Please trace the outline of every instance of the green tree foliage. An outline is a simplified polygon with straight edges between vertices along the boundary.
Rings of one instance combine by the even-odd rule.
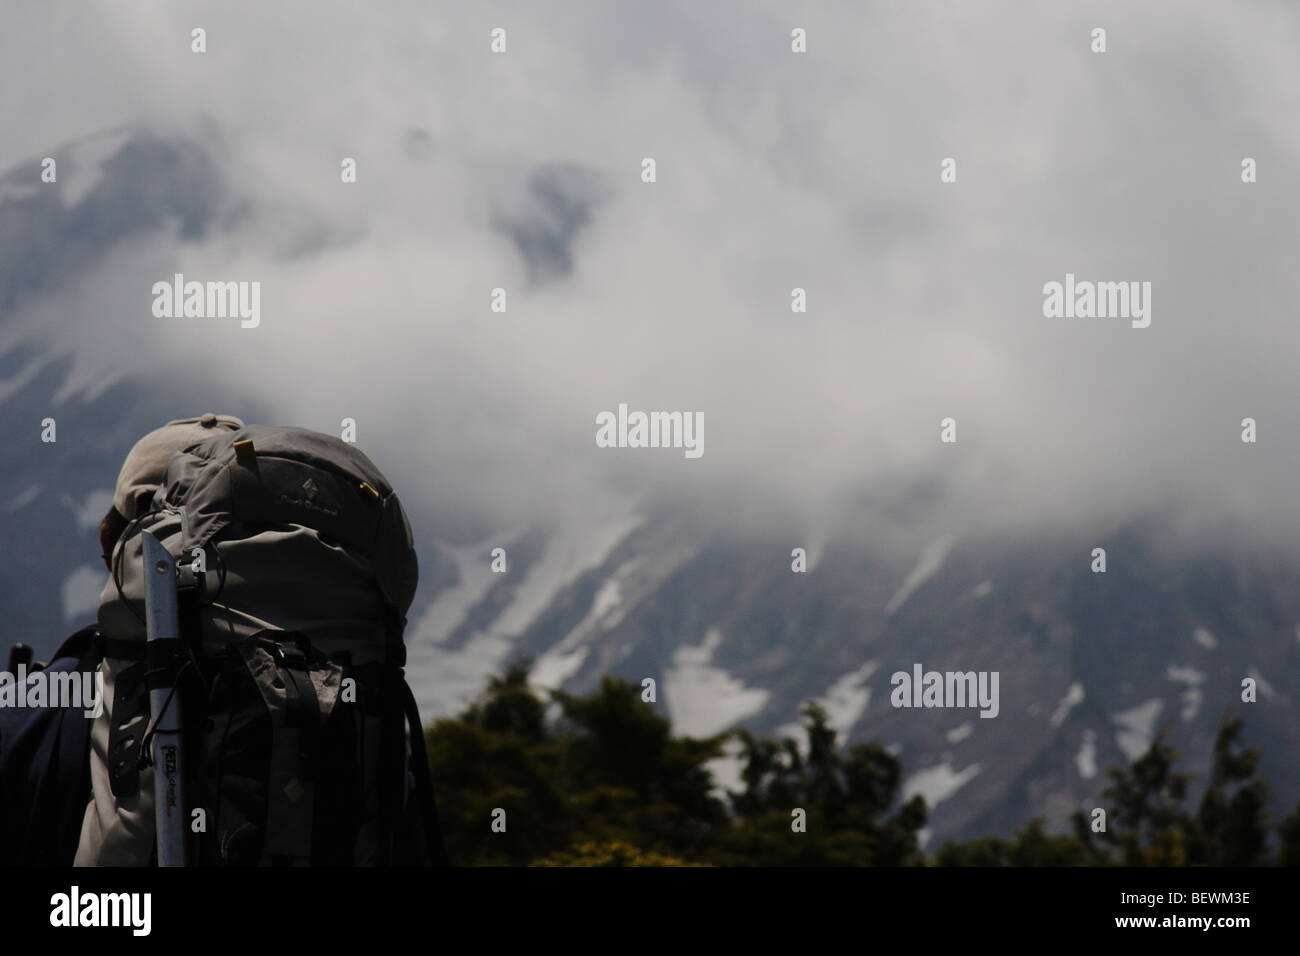
[[[1225,714],[1215,741],[1213,767],[1208,785],[1198,809],[1190,843],[1190,863],[1203,865],[1241,867],[1266,863],[1268,849],[1267,807],[1268,795],[1266,782],[1254,776],[1260,755],[1257,748],[1244,748],[1240,742],[1244,724],[1240,718]]]
[[[1267,862],[1267,786],[1255,773],[1260,752],[1242,747],[1243,720],[1225,712],[1216,735],[1211,773],[1197,810],[1193,814],[1184,805],[1190,777],[1173,771],[1178,754],[1158,735],[1148,751],[1128,768],[1109,768],[1112,785],[1102,794],[1115,802],[1108,813],[1109,827],[1097,842],[1102,860],[1134,865],[1167,865],[1249,866]],[[1091,831],[1075,826],[1088,841]]]
[[[897,799],[902,765],[876,742],[854,746],[842,755],[836,745],[836,736],[821,706],[810,702],[803,709],[807,739],[806,756],[792,738],[774,742],[741,730],[737,735],[742,743],[744,791],[729,794],[734,816],[715,857],[718,862],[733,865],[899,865],[921,862],[916,835],[928,816],[922,798],[915,797],[887,816]],[[793,810],[802,809],[806,815],[806,832],[793,832]]]
[[[978,838],[961,843],[947,842],[937,852],[934,862],[941,866],[1065,866],[1082,865],[1097,862],[1087,845],[1076,836],[1051,834],[1045,831],[1042,819],[1034,818],[1010,840],[997,837]]]
[[[1268,863],[1267,786],[1255,775],[1260,752],[1242,747],[1243,720],[1225,712],[1216,735],[1212,768],[1203,795],[1194,813],[1185,806],[1191,777],[1176,770],[1178,755],[1160,733],[1145,753],[1128,767],[1110,767],[1106,773],[1111,782],[1102,795],[1112,803],[1106,810],[1107,828],[1094,834],[1087,816],[1081,812],[1074,815],[1072,836],[1046,834],[1041,820],[1033,820],[1010,840],[992,837],[944,845],[935,857],[938,864],[956,866],[1117,865],[1142,866],[1248,866]],[[1294,866],[1300,846],[1300,808],[1280,826],[1281,847],[1275,862]]]
[[[560,775],[563,749],[545,723],[543,703],[527,688],[527,667],[519,665],[490,680],[484,695],[457,718],[438,719],[426,732],[426,740],[448,855],[453,862],[488,864],[521,864],[566,846],[571,840],[574,811]],[[506,832],[494,833],[488,829],[495,807],[507,810]]]
[[[437,720],[425,733],[448,853],[455,863],[489,865],[536,863],[547,865],[814,864],[897,864],[920,862],[915,833],[925,822],[925,805],[918,796],[887,817],[896,798],[902,767],[877,744],[858,745],[842,755],[822,709],[806,707],[806,757],[795,740],[770,741],[742,732],[744,790],[721,798],[707,763],[721,755],[727,734],[705,739],[672,736],[669,720],[641,701],[639,686],[608,677],[592,695],[550,694],[560,713],[555,721],[546,720],[547,705],[527,686],[528,665],[520,663],[490,681],[483,695],[458,718]],[[792,811],[799,807],[808,815],[805,832],[792,830]],[[490,822],[497,807],[506,812],[505,832],[493,832]]]
[[[701,864],[688,863],[678,858],[641,850],[624,842],[615,840],[600,841],[585,839],[579,841],[572,849],[557,852],[535,862],[535,866],[630,867],[696,866]]]
[[[1282,822],[1279,827],[1280,844],[1276,862],[1283,866],[1300,866],[1300,803],[1295,810],[1286,818]]]
[[[1179,754],[1165,743],[1164,731],[1158,734],[1147,752],[1128,767],[1111,767],[1106,772],[1112,783],[1102,794],[1114,803],[1107,815],[1109,826],[1103,835],[1106,841],[1119,852],[1121,861],[1129,865],[1181,865],[1187,863],[1187,845],[1191,822],[1183,809],[1189,777],[1173,770]]]
[[[1259,752],[1242,744],[1242,719],[1225,713],[1215,740],[1212,768],[1196,809],[1187,808],[1190,778],[1177,770],[1178,755],[1161,734],[1131,766],[1108,768],[1106,831],[1094,833],[1084,813],[1075,814],[1072,834],[1049,834],[1040,818],[1031,820],[1009,838],[987,837],[942,846],[930,862],[920,852],[917,835],[928,815],[923,799],[900,800],[902,765],[876,741],[842,749],[822,707],[810,702],[802,710],[804,739],[770,739],[744,730],[704,739],[673,737],[668,719],[641,701],[639,686],[609,677],[589,696],[552,692],[549,704],[528,686],[528,663],[518,663],[488,682],[485,692],[458,717],[438,720],[425,733],[448,853],[455,864],[572,866],[811,865],[1075,866],[1080,865],[1300,865],[1300,806],[1280,823],[1276,851],[1269,849],[1266,785],[1256,776]],[[720,795],[708,766],[732,736],[740,743],[740,790]],[[499,808],[507,814],[504,833],[492,831],[493,812]]]

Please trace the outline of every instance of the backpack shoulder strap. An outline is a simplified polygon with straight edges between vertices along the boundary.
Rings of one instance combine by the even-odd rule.
[[[79,660],[78,670],[82,670],[89,666],[93,666],[98,656],[98,643],[102,638],[102,633],[97,625],[93,624],[81,628],[66,638],[52,656],[51,660],[67,657],[75,657]]]
[[[71,866],[76,851],[85,810],[91,791],[89,754],[91,723],[80,710],[61,707],[0,710],[0,839],[0,863],[34,866]],[[94,639],[98,628],[88,625],[67,638],[52,657],[46,669],[57,674],[87,674],[95,668]]]

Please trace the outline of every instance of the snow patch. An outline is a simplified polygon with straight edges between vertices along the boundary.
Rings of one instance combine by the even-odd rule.
[[[959,743],[969,737],[973,731],[972,723],[969,720],[948,731],[945,736],[948,742],[954,744]]]
[[[868,678],[878,669],[878,661],[867,661],[860,668],[841,677],[828,689],[825,695],[814,699],[827,713],[827,724],[837,733],[837,745],[844,746],[852,728],[867,708],[871,694],[870,688],[863,686]],[[788,738],[795,740],[801,754],[807,754],[807,733],[803,724],[796,721],[779,726],[775,731],[777,739]]]
[[[1084,730],[1081,746],[1074,759],[1077,770],[1084,779],[1092,779],[1097,773],[1095,735],[1092,730]]]
[[[408,646],[408,682],[416,698],[422,718],[426,721],[458,712],[482,692],[487,677],[498,672],[514,643],[510,639],[494,633],[479,632],[461,648],[451,649],[435,644]]]
[[[745,761],[742,755],[744,747],[741,741],[733,737],[727,740],[723,746],[721,756],[705,762],[704,766],[710,771],[715,783],[710,793],[718,799],[726,800],[728,791],[743,792],[744,788],[742,776],[745,765]]]
[[[1170,664],[1166,671],[1166,678],[1171,681],[1185,683],[1189,685],[1198,685],[1204,682],[1206,675],[1190,666],[1178,666]]]
[[[742,681],[732,678],[724,669],[711,665],[713,654],[722,642],[722,633],[716,628],[710,628],[702,644],[678,647],[664,679],[666,701],[675,732],[682,735],[705,737],[722,731],[762,709],[771,695],[767,689],[745,687]]]
[[[1085,692],[1082,684],[1076,682],[1070,685],[1066,693],[1059,702],[1056,709],[1050,719],[1051,725],[1055,727],[1060,726],[1066,718],[1071,710],[1085,699]]]
[[[985,580],[970,590],[969,596],[975,599],[981,599],[989,595],[994,589],[991,581]]]
[[[542,558],[529,569],[513,601],[494,623],[494,630],[506,635],[517,636],[523,633],[558,593],[585,572],[602,564],[617,545],[642,523],[642,516],[632,515],[617,519],[597,519],[590,525],[558,529],[548,540]]]
[[[835,682],[818,701],[826,711],[828,725],[836,731],[840,745],[845,742],[852,728],[864,713],[870,701],[871,689],[863,685],[878,668],[878,661],[868,661],[856,670],[845,675]]]
[[[1138,759],[1148,750],[1154,737],[1156,723],[1165,703],[1156,697],[1125,711],[1112,714],[1110,719],[1123,728],[1115,733],[1117,745],[1130,761]]]
[[[427,608],[414,628],[414,634],[407,642],[412,644],[423,643],[440,644],[448,638],[464,620],[470,609],[481,601],[497,578],[491,567],[490,554],[493,547],[505,540],[507,547],[512,539],[508,536],[495,536],[490,539],[472,545],[459,547],[443,547],[440,552],[450,558],[457,570],[457,584],[441,590]]]
[[[953,536],[945,536],[924,549],[922,554],[916,565],[908,574],[898,589],[890,599],[886,606],[886,612],[892,615],[911,595],[922,584],[936,573],[945,562],[955,540]]]
[[[456,713],[481,692],[488,676],[497,673],[508,657],[518,636],[575,578],[604,562],[613,549],[643,521],[636,515],[612,518],[607,515],[592,515],[592,523],[567,527],[548,540],[542,558],[526,572],[513,601],[485,630],[475,633],[462,647],[450,649],[440,645],[464,619],[468,609],[482,599],[495,577],[484,554],[501,541],[454,550],[461,573],[461,584],[441,592],[421,619],[417,634],[419,639],[408,642],[407,678],[425,720]],[[564,658],[545,661],[544,675],[552,680],[581,665],[575,648],[567,648]]]
[[[808,752],[807,735],[804,725],[796,721],[778,726],[773,733],[778,740],[790,739],[795,741],[799,754],[806,756]]]
[[[540,689],[558,689],[580,669],[589,652],[588,647],[579,647],[569,652],[549,652],[538,659],[529,675],[529,685]]]
[[[619,581],[617,575],[604,583],[594,596],[588,619],[594,623],[598,622],[602,630],[608,631],[620,623],[624,615],[621,609],[622,601],[622,595]]]
[[[1290,699],[1287,695],[1281,694],[1266,681],[1255,666],[1247,670],[1247,675],[1255,680],[1256,685],[1260,693],[1260,697],[1265,700],[1284,704],[1289,703]]]
[[[974,763],[957,773],[946,759],[943,763],[919,772],[905,782],[903,788],[903,801],[909,800],[912,796],[919,794],[924,798],[928,808],[932,809],[939,803],[949,798],[968,782],[981,772],[981,765]]]
[[[1166,678],[1171,681],[1188,685],[1179,697],[1182,703],[1181,716],[1184,722],[1192,721],[1199,711],[1203,698],[1202,691],[1199,685],[1205,681],[1207,675],[1191,667],[1181,667],[1170,664],[1166,672]]]
[[[1201,646],[1210,650],[1217,648],[1218,644],[1216,639],[1208,629],[1198,626],[1193,633],[1193,639]]]
[[[625,563],[597,589],[587,614],[568,634],[539,657],[530,676],[530,683],[540,688],[558,688],[580,668],[590,649],[580,645],[593,634],[598,626],[602,630],[609,630],[618,624],[624,616],[622,587],[619,582],[639,565],[639,561],[634,559]]]

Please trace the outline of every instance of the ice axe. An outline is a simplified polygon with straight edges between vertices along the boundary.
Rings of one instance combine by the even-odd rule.
[[[152,727],[145,741],[152,740],[151,754],[155,771],[155,817],[158,866],[163,867],[186,866],[187,836],[185,818],[182,707],[177,661],[182,649],[178,609],[178,580],[175,560],[152,533],[142,532],[146,593],[147,660],[150,673],[149,692]]]

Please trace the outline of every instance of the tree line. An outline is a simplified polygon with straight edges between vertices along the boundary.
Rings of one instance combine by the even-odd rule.
[[[447,850],[458,865],[980,866],[1243,866],[1300,864],[1300,805],[1270,833],[1267,783],[1256,775],[1260,751],[1244,746],[1242,719],[1225,712],[1216,734],[1211,771],[1196,804],[1189,803],[1191,776],[1176,769],[1179,755],[1159,733],[1146,753],[1129,766],[1108,767],[1104,831],[1092,816],[1076,811],[1068,833],[1048,833],[1041,818],[1031,819],[1011,836],[946,842],[927,856],[917,839],[929,813],[922,797],[901,798],[902,763],[877,741],[842,748],[823,708],[811,701],[802,708],[803,747],[793,738],[773,739],[739,729],[707,738],[674,737],[668,719],[641,701],[639,686],[609,676],[588,696],[551,691],[546,701],[528,685],[529,662],[523,660],[490,679],[483,693],[458,716],[436,720],[425,732]],[[741,789],[719,797],[708,765],[733,737],[741,742]]]

